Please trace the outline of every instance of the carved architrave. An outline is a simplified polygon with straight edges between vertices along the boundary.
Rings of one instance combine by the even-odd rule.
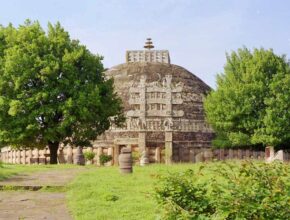
[[[150,131],[164,131],[169,130],[185,132],[213,132],[212,128],[206,123],[203,121],[192,120],[186,119],[162,118],[158,119],[152,119],[148,118],[144,119],[140,118],[133,118],[129,117],[128,119],[127,117],[126,123],[123,128],[117,127],[111,127],[110,131],[139,131],[143,130]]]

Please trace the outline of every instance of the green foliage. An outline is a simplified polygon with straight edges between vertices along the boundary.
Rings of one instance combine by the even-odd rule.
[[[99,157],[100,164],[103,165],[108,162],[112,160],[112,156],[110,155],[101,154]]]
[[[279,56],[274,54],[272,50],[258,49],[251,51],[246,48],[242,48],[237,51],[227,55],[227,62],[224,68],[224,73],[217,76],[217,87],[216,91],[212,91],[206,98],[204,105],[208,122],[211,124],[217,133],[217,141],[212,143],[220,147],[237,146],[262,145],[272,144],[271,145],[289,145],[290,135],[290,70],[285,56]]]
[[[227,136],[226,135],[222,133],[218,133],[215,138],[212,142],[212,145],[217,148],[228,148],[232,147],[232,142],[228,140]]]
[[[114,166],[97,168],[93,167],[88,171],[79,175],[68,188],[67,195],[68,206],[75,220],[88,219],[107,219],[130,220],[143,219],[150,220],[163,219],[160,212],[164,210],[165,206],[159,206],[154,196],[155,193],[154,188],[163,188],[163,182],[159,180],[160,176],[167,177],[171,174],[181,176],[189,169],[188,174],[191,172],[198,176],[191,177],[197,180],[196,184],[198,184],[199,188],[195,185],[191,188],[195,190],[201,188],[202,193],[206,187],[206,192],[211,193],[207,188],[211,187],[210,183],[214,180],[218,181],[221,185],[226,182],[226,178],[222,177],[218,171],[220,168],[228,170],[229,174],[237,176],[240,174],[241,162],[230,162],[231,166],[220,162],[212,162],[204,164],[200,163],[196,164],[175,164],[168,166],[161,164],[155,164],[145,167],[136,166],[133,173],[129,176],[120,175],[119,168]],[[206,195],[205,201],[215,199],[216,203],[221,202],[224,196],[213,198],[213,194]],[[186,209],[181,215],[173,219],[188,219],[188,212]],[[284,177],[289,182],[289,164],[283,165],[279,164],[276,166],[288,166],[288,168],[284,168],[288,173],[288,177]],[[117,201],[110,201],[110,195],[119,197]],[[271,164],[261,170],[269,169],[268,172],[273,168]],[[212,216],[212,219],[227,219],[225,218]],[[255,166],[260,167],[262,164],[254,162]],[[170,207],[180,210],[175,204]],[[183,181],[183,186],[190,185]],[[198,197],[199,201],[203,201],[203,198]],[[207,207],[207,203],[200,206]],[[191,181],[189,175],[188,179],[195,184],[195,181]],[[179,189],[185,190],[185,186]],[[235,206],[229,203],[229,207]],[[239,220],[244,218],[235,218]],[[283,176],[284,171],[280,174]],[[193,204],[198,205],[194,201]],[[168,188],[171,185],[167,184]]]
[[[132,154],[132,158],[134,162],[137,162],[140,158],[141,155],[139,151],[133,151]]]
[[[70,143],[79,146],[88,146],[92,140],[109,128],[112,123],[119,124],[125,119],[122,114],[121,101],[113,90],[113,81],[105,79],[103,72],[102,57],[91,53],[87,48],[76,40],[72,40],[68,34],[58,22],[55,26],[49,23],[47,32],[44,31],[38,22],[32,22],[28,21],[16,28],[11,25],[6,27],[0,26],[0,144],[27,147],[44,147],[48,145],[57,148],[59,142]]]
[[[85,152],[83,153],[86,161],[90,161],[94,159],[95,155],[95,153],[93,152]]]
[[[188,170],[183,173],[177,173],[171,174],[162,178],[158,188],[156,188],[156,197],[159,203],[163,205],[164,211],[164,218],[172,220],[179,219],[199,219],[203,219],[208,217],[212,214],[214,210],[211,206],[209,198],[205,196],[207,189],[203,184],[197,183],[200,176],[192,170]]]
[[[0,168],[3,168],[3,163],[0,159]]]
[[[290,186],[289,182],[290,178],[290,174],[289,165],[285,165],[280,162],[271,163],[271,164],[247,162],[242,164],[242,166],[234,173],[234,167],[230,166],[229,169],[222,168],[214,170],[225,179],[225,184],[221,184],[212,180],[212,189],[213,189],[211,197],[215,206],[216,212],[216,216],[224,217],[226,219],[257,219],[261,220],[265,219],[290,219]]]
[[[201,169],[198,171],[190,170],[180,173],[175,173],[162,177],[156,189],[156,196],[157,200],[163,209],[163,219],[221,219],[229,220],[240,219],[257,219],[261,220],[272,219],[290,219],[290,186],[289,182],[290,178],[289,170],[289,166],[278,162],[270,164],[249,162],[245,162],[238,167],[237,164],[227,163],[223,164],[217,163],[214,167],[206,168],[213,176],[206,181],[201,181],[206,172]]]

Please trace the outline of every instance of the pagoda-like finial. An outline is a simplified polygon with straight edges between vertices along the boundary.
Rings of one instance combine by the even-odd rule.
[[[147,42],[145,44],[144,48],[148,49],[149,50],[153,48],[154,48],[154,46],[152,42],[151,38],[147,38]]]

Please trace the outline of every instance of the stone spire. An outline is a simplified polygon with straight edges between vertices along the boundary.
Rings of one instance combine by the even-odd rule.
[[[154,46],[151,38],[147,38],[147,42],[145,42],[145,44],[144,48],[150,50],[150,49],[154,48]]]

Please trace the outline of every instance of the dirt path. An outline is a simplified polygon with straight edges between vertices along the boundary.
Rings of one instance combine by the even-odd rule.
[[[61,192],[24,191],[0,191],[0,220],[36,220],[40,219],[53,220],[71,220],[72,218],[67,209],[65,199],[65,193]],[[59,187],[64,186],[70,182],[79,173],[86,170],[85,168],[70,168],[72,169],[56,170],[52,170],[27,174],[21,174],[1,182],[0,181],[0,186],[9,187],[30,187],[33,189],[38,189],[44,186],[55,187]]]
[[[29,191],[19,192],[15,191],[11,192],[0,192],[0,219],[3,220],[36,220],[40,219],[53,220],[70,220],[72,219],[67,209],[65,202],[65,197],[64,193],[40,192],[33,192]]]

